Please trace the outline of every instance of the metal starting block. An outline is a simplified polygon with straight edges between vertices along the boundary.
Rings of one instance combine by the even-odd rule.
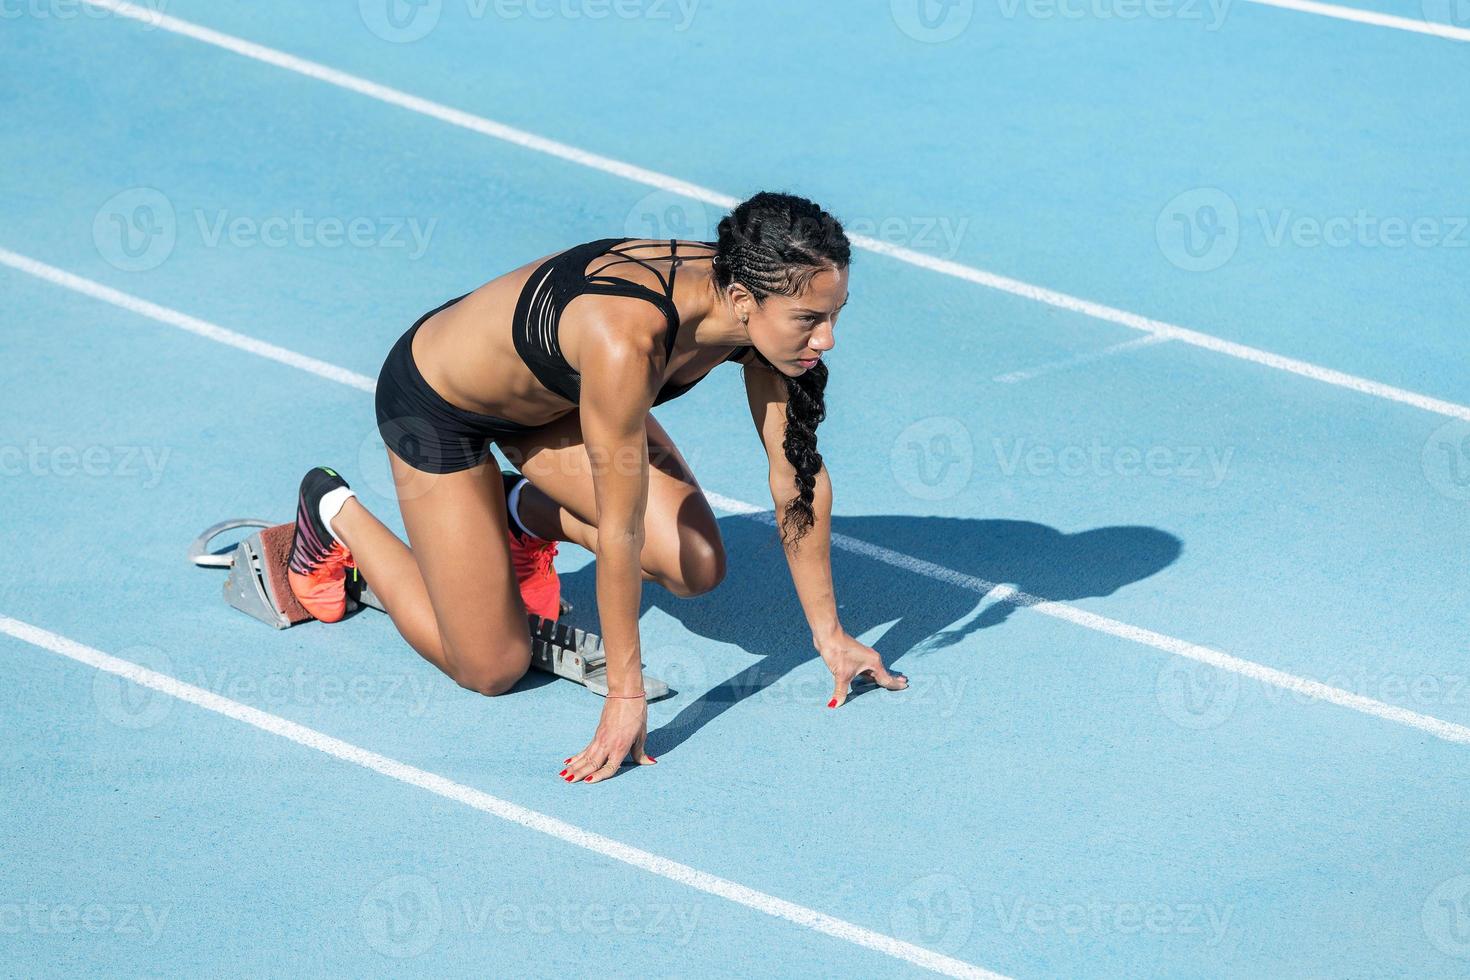
[[[287,566],[294,530],[294,523],[279,524],[257,519],[234,519],[218,523],[203,531],[189,547],[189,558],[195,566],[229,568],[222,592],[226,603],[279,630],[314,618],[298,603],[288,584]],[[605,657],[600,636],[571,626],[567,619],[573,608],[563,597],[557,621],[527,613],[531,642],[531,667],[571,680],[606,698],[608,692]],[[350,570],[346,584],[349,614],[365,606],[384,611],[384,606],[356,569]],[[210,541],[224,532],[244,528],[259,528],[223,554],[209,551]],[[667,683],[644,674],[644,687],[649,702],[670,694]]]
[[[554,621],[545,619],[534,614],[528,614],[531,637],[531,666],[581,684],[601,696],[606,697],[609,691],[602,637],[573,627],[561,619]],[[667,683],[644,673],[643,680],[647,700],[652,701],[667,696],[670,692]]]

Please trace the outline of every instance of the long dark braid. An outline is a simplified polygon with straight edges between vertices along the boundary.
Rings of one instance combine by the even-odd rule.
[[[762,192],[742,203],[719,223],[717,249],[713,264],[715,289],[720,292],[736,281],[750,290],[759,305],[770,295],[797,296],[820,270],[835,268],[842,269],[850,264],[850,244],[840,222],[810,200],[789,194]],[[828,378],[827,364],[822,361],[798,377],[784,377],[789,395],[783,452],[796,472],[797,497],[790,502],[780,520],[782,541],[795,545],[815,523],[813,501],[816,477],[824,462],[817,448],[817,427],[825,418],[824,392]],[[769,362],[756,350],[756,357],[774,371]]]

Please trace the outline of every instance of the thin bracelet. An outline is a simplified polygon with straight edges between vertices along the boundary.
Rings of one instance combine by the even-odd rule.
[[[646,692],[639,692],[638,694],[632,695],[615,695],[609,694],[605,697],[611,698],[628,699],[634,699],[646,696]]]

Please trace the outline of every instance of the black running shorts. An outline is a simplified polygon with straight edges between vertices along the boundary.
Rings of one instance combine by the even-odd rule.
[[[423,316],[397,340],[384,362],[377,383],[375,402],[379,431],[386,446],[415,469],[440,475],[472,468],[491,458],[490,444],[499,438],[531,431],[534,427],[453,406],[429,385],[413,360],[411,344],[415,333],[431,316],[464,298],[460,296]]]

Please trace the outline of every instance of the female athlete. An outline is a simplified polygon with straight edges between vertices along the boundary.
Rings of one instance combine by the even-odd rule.
[[[529,668],[528,612],[556,618],[561,593],[552,561],[559,541],[575,542],[596,555],[596,598],[610,690],[593,741],[567,761],[560,778],[595,783],[616,774],[627,758],[649,765],[638,621],[642,583],[648,579],[685,598],[712,590],[724,577],[726,558],[715,517],[686,462],[649,409],[684,393],[724,360],[741,362],[749,408],[769,461],[769,483],[792,578],[817,650],[834,677],[833,709],[845,702],[852,679],[864,674],[891,691],[907,687],[906,677],[886,671],[878,652],[849,636],[839,623],[830,567],[831,486],[816,441],[836,320],[848,297],[849,242],[840,224],[810,200],[761,192],[720,221],[717,241],[603,239],[537,259],[427,313],[399,338],[383,364],[376,392],[376,416],[389,456],[408,545],[367,510],[334,470],[316,466],[302,480],[289,574],[292,590],[310,613],[330,623],[346,614],[346,570],[356,567],[370,584],[407,643],[464,688],[490,696],[508,691]],[[488,447],[498,445],[520,472],[502,473]]]

